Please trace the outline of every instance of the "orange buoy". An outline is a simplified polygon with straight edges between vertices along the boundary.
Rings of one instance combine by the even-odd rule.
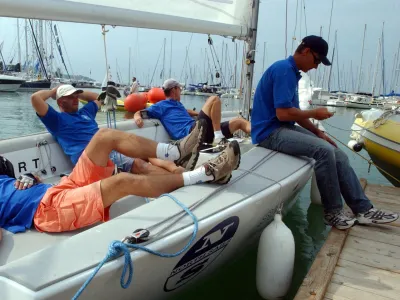
[[[141,93],[136,93],[128,95],[124,101],[124,107],[126,111],[135,113],[136,112],[138,111],[146,108],[146,103],[147,101],[145,96]]]
[[[166,97],[164,93],[163,89],[159,88],[152,88],[148,93],[148,101],[152,103],[156,103],[158,102],[166,99]]]
[[[144,96],[146,100],[147,103],[148,101],[148,92],[142,92],[144,93],[140,93],[143,95],[144,95]]]

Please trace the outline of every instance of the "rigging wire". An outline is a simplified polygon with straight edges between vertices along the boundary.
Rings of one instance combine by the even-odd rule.
[[[296,39],[297,24],[298,12],[298,1],[300,0],[296,0],[296,11],[295,24],[292,40],[292,46],[291,53],[293,53],[294,49],[293,50],[294,42]]]

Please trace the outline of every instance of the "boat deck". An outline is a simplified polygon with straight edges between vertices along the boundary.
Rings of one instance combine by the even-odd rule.
[[[311,299],[315,300],[319,299],[346,300],[352,299],[375,300],[400,299],[400,220],[387,225],[356,226],[346,231],[332,229],[324,245],[321,249],[297,293],[294,299],[299,300]],[[381,208],[400,212],[400,188],[371,184],[361,178],[361,183],[372,202]]]

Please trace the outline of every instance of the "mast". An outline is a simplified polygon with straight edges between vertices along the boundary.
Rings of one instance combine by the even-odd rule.
[[[335,32],[334,49],[333,47],[332,61],[331,61],[333,64],[335,52],[336,47],[337,33],[337,29]],[[328,90],[330,93],[330,85],[332,73],[332,68],[333,70],[332,66],[329,71],[328,84]]]
[[[27,19],[25,19],[25,70],[24,70],[26,73],[26,67],[27,69],[29,59],[28,52],[28,34],[27,36],[28,28]]]
[[[129,47],[129,55],[128,62],[129,60],[128,67],[128,84],[130,83],[131,77],[131,47]]]
[[[17,17],[17,31],[18,47],[18,62],[21,66],[21,52],[20,37],[20,33],[19,20]]]
[[[383,94],[386,94],[385,81],[385,65],[384,48],[384,21],[382,27],[382,32],[381,37],[382,37],[381,41],[381,45],[382,49],[381,48],[382,54],[382,82]]]
[[[53,41],[54,43],[52,32],[53,25],[51,20],[49,26],[49,30],[50,28],[49,32],[50,38],[49,37],[50,43],[50,73],[53,74],[54,74],[53,70],[54,52]],[[55,76],[53,75],[52,75],[53,77]]]
[[[374,96],[376,80],[377,75],[378,71],[379,60],[381,47],[381,40],[379,37],[378,42],[378,46],[376,60],[376,65],[374,73],[373,81],[372,86],[372,92],[371,90],[372,97]]]
[[[365,38],[366,34],[367,24],[365,24],[364,31],[362,46],[362,49],[360,63],[358,77],[357,92],[360,92],[361,81],[362,65],[364,50]]]
[[[171,72],[172,74],[172,32],[171,32],[170,47],[170,58],[169,73],[169,78],[173,77],[172,76]]]
[[[238,53],[238,49],[236,41],[235,44],[235,58],[234,75],[234,88],[237,88],[237,67]]]
[[[252,89],[252,85],[254,73],[254,63],[256,43],[257,33],[257,29],[259,9],[260,0],[254,0],[252,3],[252,17],[251,22],[249,28],[247,43],[246,62],[246,86],[247,88],[245,93],[244,102],[244,116],[248,121],[250,118],[251,103]]]
[[[164,38],[163,57],[163,63],[162,76],[162,80],[161,85],[165,79],[165,58],[166,42],[166,38]]]

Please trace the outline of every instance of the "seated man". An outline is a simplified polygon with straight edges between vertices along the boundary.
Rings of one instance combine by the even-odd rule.
[[[71,161],[75,165],[84,150],[99,128],[95,118],[101,104],[97,99],[99,95],[94,92],[79,90],[70,85],[62,85],[51,90],[42,90],[35,93],[31,96],[31,102],[37,114],[42,122],[60,145],[66,155],[70,157]],[[123,171],[139,174],[146,174],[150,173],[159,174],[169,174],[167,170],[158,167],[147,163],[141,159],[135,159],[121,155],[121,167]],[[56,100],[61,112],[58,112],[46,102],[50,97]],[[169,168],[173,172],[177,171],[181,172],[182,168],[178,168],[171,163],[165,163]],[[89,102],[83,108],[78,109],[79,103],[78,97]],[[113,153],[116,158],[114,162],[118,164],[120,156]]]
[[[207,136],[204,143],[210,144],[214,142],[219,143],[224,138],[231,138],[233,133],[239,129],[248,134],[250,133],[250,123],[246,120],[242,118],[235,118],[229,121],[221,123],[221,102],[218,96],[210,96],[199,113],[185,108],[180,102],[181,92],[181,85],[175,79],[167,79],[162,86],[167,99],[152,105],[144,111],[147,112],[148,117],[159,119],[172,139],[178,140],[188,135],[193,128],[195,121],[192,117],[197,116],[198,120],[204,119],[207,123]],[[142,111],[139,111],[134,114],[134,120],[138,127],[143,127]]]
[[[139,175],[123,172],[112,176],[114,165],[109,158],[110,153],[115,150],[129,157],[147,158],[151,157],[178,162],[178,164],[196,164],[199,154],[197,150],[202,141],[192,134],[175,145],[159,143],[126,132],[110,129],[100,129],[91,140],[80,157],[76,165],[69,176],[64,176],[59,184],[54,186],[35,182],[34,177],[30,174],[20,176],[17,180],[8,176],[0,175],[0,227],[15,233],[24,231],[34,225],[37,230],[45,232],[59,232],[75,230],[87,226],[109,219],[109,209],[112,204],[122,198],[129,195],[135,195],[143,197],[157,197],[164,193],[170,192],[184,186],[206,182],[222,184],[227,183],[230,179],[232,170],[238,168],[240,161],[240,148],[236,141],[230,143],[226,149],[217,157],[207,162],[195,170],[179,174],[157,175]],[[195,143],[189,142],[196,139]]]
[[[298,88],[298,82],[301,77],[299,70],[306,72],[317,67],[321,62],[325,65],[331,65],[327,57],[328,45],[321,37],[309,36],[304,38],[294,54],[287,59],[276,62],[269,67],[263,75],[256,89],[251,120],[252,126],[252,137],[253,143],[266,148],[291,155],[311,157],[316,161],[314,168],[318,187],[324,208],[324,222],[339,229],[347,229],[358,223],[364,224],[373,223],[389,223],[398,219],[398,214],[374,208],[370,201],[366,196],[354,171],[350,165],[348,158],[327,135],[313,125],[309,118],[320,120],[328,119],[334,115],[325,108],[320,108],[304,111],[299,109]],[[356,217],[355,219],[344,214],[341,195]],[[295,126],[296,121],[300,126]]]

